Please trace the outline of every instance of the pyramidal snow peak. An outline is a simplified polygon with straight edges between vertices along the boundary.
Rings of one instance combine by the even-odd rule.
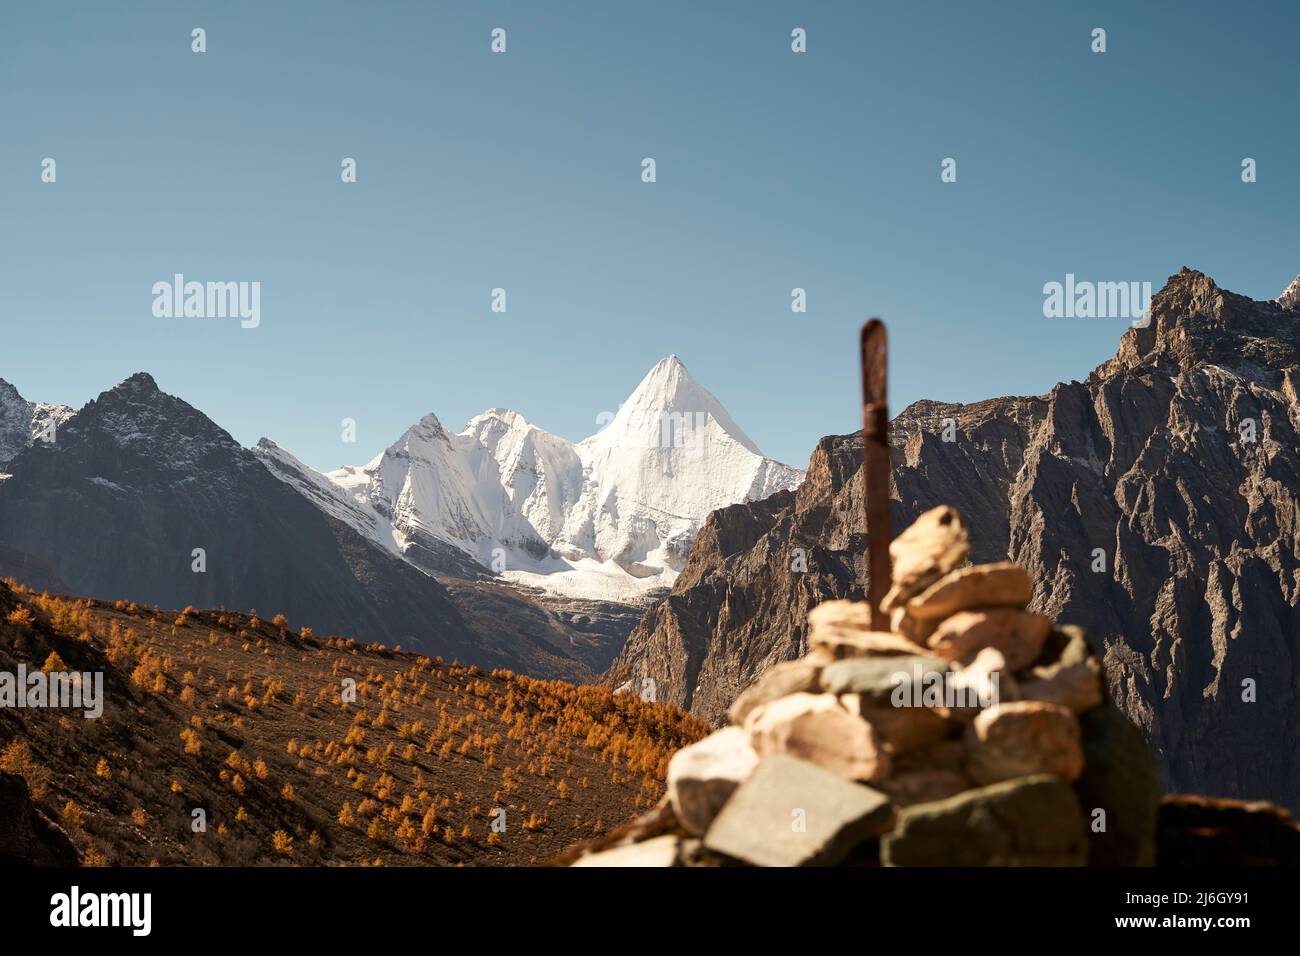
[[[766,458],[732,419],[715,396],[697,383],[676,356],[667,357],[653,368],[600,432],[575,446],[583,467],[582,498],[569,514],[561,539],[552,545],[569,561],[611,563],[646,587],[668,585],[683,565],[698,530],[708,513],[731,504],[760,499],[798,485],[804,473]]]
[[[676,355],[670,355],[658,363],[645,377],[624,403],[605,429],[582,444],[594,446],[601,443],[602,436],[615,437],[620,441],[652,446],[661,445],[665,431],[680,423],[683,429],[683,440],[687,441],[694,436],[691,431],[704,417],[711,418],[720,431],[753,455],[761,456],[759,449],[731,418],[715,396],[696,382]],[[677,436],[670,435],[670,444],[674,444]]]
[[[492,408],[470,420],[459,434],[449,433],[433,414],[424,417],[370,463],[323,473],[313,471],[267,438],[255,450],[272,472],[331,514],[431,574],[473,578],[495,575],[565,596],[633,601],[672,584],[683,565],[695,536],[710,511],[798,486],[804,472],[765,457],[711,393],[696,382],[676,355],[658,362],[617,411],[600,416],[605,425],[598,433],[576,444],[539,428],[513,409]]]

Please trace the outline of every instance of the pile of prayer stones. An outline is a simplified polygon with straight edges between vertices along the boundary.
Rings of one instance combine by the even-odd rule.
[[[810,612],[807,656],[770,667],[729,709],[730,725],[675,753],[668,767],[666,796],[652,812],[595,843],[575,848],[561,861],[583,866],[751,865],[1142,865],[1152,863],[1159,788],[1152,759],[1140,734],[1109,702],[1099,660],[1081,631],[1027,610],[1033,584],[1025,570],[1009,562],[970,566],[966,522],[956,510],[943,505],[925,513],[891,544],[892,588],[880,604],[892,625],[889,632],[872,631],[870,607],[865,602],[827,601]]]

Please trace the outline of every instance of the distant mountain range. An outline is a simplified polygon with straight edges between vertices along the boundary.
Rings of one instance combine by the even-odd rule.
[[[1110,693],[1151,743],[1167,790],[1271,800],[1300,810],[1300,488],[1300,280],[1277,301],[1257,301],[1220,289],[1207,275],[1184,268],[1153,298],[1149,327],[1126,330],[1117,354],[1081,382],[1062,383],[1045,396],[998,398],[967,405],[924,401],[909,407],[891,423],[895,533],[934,504],[953,504],[970,521],[973,562],[1013,560],[1033,572],[1034,607],[1065,623],[1082,624],[1104,656]],[[767,667],[807,653],[807,609],[830,597],[860,598],[866,577],[860,435],[823,438],[798,491],[721,509],[709,517],[671,594],[648,611],[609,673],[614,684],[654,677],[661,698],[717,723],[731,701]],[[807,572],[796,571],[796,553],[806,561]]]
[[[26,402],[9,384],[0,382],[3,460],[0,464],[0,571],[36,585],[107,599],[122,598],[177,608],[188,605],[286,613],[295,624],[480,664],[575,680],[592,679],[606,667],[637,620],[636,610],[601,598],[637,599],[671,583],[710,509],[797,484],[802,473],[764,458],[711,394],[693,381],[680,361],[673,356],[657,365],[599,434],[577,445],[546,433],[510,411],[493,410],[473,420],[460,434],[450,434],[429,414],[368,465],[318,474],[268,439],[249,451],[195,408],[161,391],[147,373],[135,375],[78,410]],[[57,423],[52,441],[37,437],[50,419]]]
[[[103,394],[64,422],[54,443],[34,442],[5,465],[10,475],[0,482],[0,545],[43,560],[76,593],[105,598],[122,598],[170,607],[227,605],[233,609],[287,614],[297,624],[394,643],[416,644],[419,636],[436,634],[439,652],[467,654],[474,645],[442,588],[412,567],[374,548],[271,475],[254,455],[190,405],[159,390],[151,377],[141,372]]]
[[[89,596],[286,613],[293,624],[541,675],[587,680],[603,670],[614,685],[653,676],[660,698],[716,722],[732,699],[769,666],[807,652],[805,613],[826,597],[859,597],[866,576],[859,436],[828,436],[815,449],[806,475],[764,458],[716,402],[671,356],[655,367],[601,433],[577,444],[547,434],[511,411],[491,410],[452,435],[429,415],[369,464],[321,475],[267,440],[248,451],[194,408],[159,391],[149,375],[134,376],[78,411],[32,404],[0,385],[0,576],[15,573]],[[1300,464],[1300,285],[1273,301],[1257,301],[1220,289],[1207,275],[1185,268],[1152,299],[1149,326],[1126,330],[1115,358],[1042,396],[996,398],[969,405],[915,402],[892,424],[895,531],[939,502],[959,507],[970,523],[973,561],[1015,560],[1035,578],[1034,607],[1063,622],[1084,625],[1104,657],[1111,694],[1152,743],[1167,789],[1269,800],[1300,808]],[[639,616],[633,607],[573,595],[644,596],[671,580],[673,590]],[[58,439],[32,441],[52,417]],[[206,572],[192,570],[194,548],[204,548]]]

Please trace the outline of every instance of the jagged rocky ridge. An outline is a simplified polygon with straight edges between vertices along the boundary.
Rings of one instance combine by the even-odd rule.
[[[66,406],[32,402],[23,398],[14,386],[0,378],[0,467],[9,461],[46,431],[47,425],[54,424],[54,436],[57,437],[57,428],[73,414],[73,410]]]
[[[1116,356],[1082,381],[1058,385],[1047,396],[999,398],[968,405],[920,402],[893,421],[893,527],[901,529],[934,503],[949,502],[969,517],[972,561],[1013,560],[1030,571],[1034,586],[1031,607],[1063,623],[1082,625],[1101,655],[1114,702],[1149,740],[1165,790],[1269,800],[1300,808],[1300,758],[1293,747],[1300,714],[1300,637],[1296,607],[1300,576],[1300,442],[1300,312],[1224,291],[1203,273],[1183,269],[1152,300],[1150,325],[1126,331]],[[672,594],[649,611],[608,674],[615,684],[654,678],[657,695],[719,723],[729,704],[767,668],[808,652],[806,612],[828,598],[860,598],[865,572],[859,439],[846,436],[824,438],[813,453],[806,481],[797,491],[719,510],[706,523]],[[943,441],[945,418],[955,427],[955,441]]]

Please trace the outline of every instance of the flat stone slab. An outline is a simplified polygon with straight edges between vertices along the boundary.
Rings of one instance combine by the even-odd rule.
[[[826,627],[842,627],[852,630],[872,630],[871,608],[867,602],[842,599],[833,599],[822,602],[811,609],[807,616],[807,621],[811,629]]]
[[[754,865],[777,867],[833,865],[845,859],[855,848],[886,831],[894,820],[887,796],[868,786],[852,783],[816,765],[780,754],[764,758],[745,782],[740,785],[709,828],[703,840],[705,848]]]
[[[867,722],[873,727],[885,751],[892,757],[907,754],[932,745],[947,737],[953,725],[938,711],[922,707],[891,707],[863,708],[858,697],[846,695],[840,699],[846,703],[846,709]]]
[[[907,697],[907,703],[921,700],[921,690],[927,674],[945,675],[949,669],[948,660],[930,656],[901,655],[888,657],[864,657],[845,659],[828,665],[820,672],[820,687],[828,693],[858,695],[866,706],[882,707],[897,706],[896,692],[902,685],[910,685],[914,692]],[[942,677],[928,679],[943,681]]]
[[[958,568],[944,576],[907,602],[906,610],[914,618],[922,621],[942,619],[960,611],[981,607],[1010,606],[1021,608],[1028,604],[1032,596],[1032,581],[1027,571],[1010,561]]]
[[[870,724],[849,712],[835,695],[796,693],[756,708],[747,718],[744,729],[748,734],[750,744],[760,757],[782,754],[812,762],[847,779],[871,782],[889,777],[890,761],[875,730]]]
[[[678,863],[680,838],[673,835],[665,835],[638,843],[621,845],[601,852],[589,854],[580,858],[571,865],[575,867],[671,867]]]
[[[875,656],[926,655],[927,649],[902,635],[890,632],[865,630],[859,631],[840,626],[823,625],[812,630],[809,636],[810,647],[816,652],[824,655],[833,660]]]
[[[882,839],[882,861],[888,866],[1082,866],[1087,860],[1084,820],[1074,789],[1055,776],[1041,775],[1013,779],[973,790],[940,801],[918,804],[901,810],[896,829]]]
[[[1052,626],[1051,620],[1044,615],[1007,608],[973,611],[961,611],[945,619],[928,639],[931,652],[950,660],[970,661],[985,647],[994,647],[1003,653],[1008,668],[1014,672],[1033,664],[1040,654]]]

